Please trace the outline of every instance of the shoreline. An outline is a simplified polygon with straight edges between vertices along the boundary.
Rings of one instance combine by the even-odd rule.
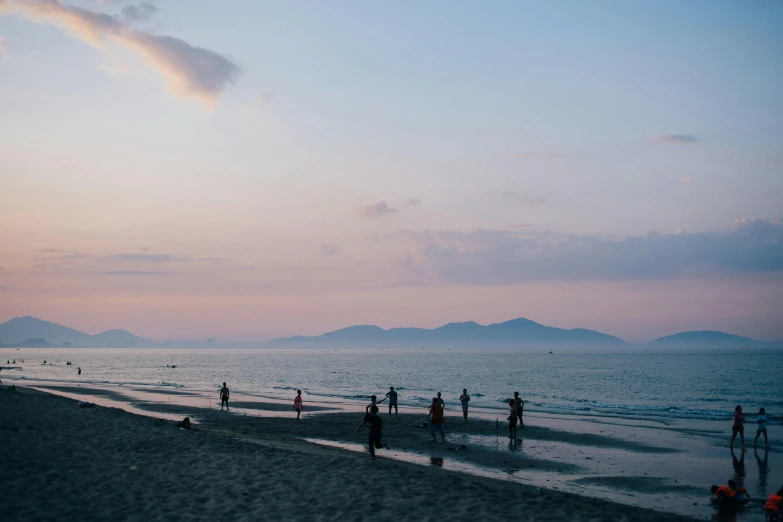
[[[21,387],[18,392],[2,392],[0,440],[12,455],[7,469],[23,473],[12,477],[8,472],[0,479],[11,503],[11,520],[42,520],[47,518],[25,499],[48,491],[49,497],[59,496],[57,518],[67,519],[80,495],[71,490],[74,477],[70,470],[89,462],[95,467],[83,479],[95,484],[112,483],[116,488],[139,498],[156,497],[161,481],[171,487],[169,472],[153,473],[146,477],[153,483],[134,483],[135,470],[162,463],[185,483],[193,483],[186,490],[196,497],[207,496],[216,509],[208,516],[194,513],[194,518],[243,519],[247,517],[277,519],[273,514],[259,515],[261,506],[249,506],[250,511],[242,512],[240,507],[251,499],[236,498],[233,506],[213,498],[214,486],[200,483],[204,467],[217,470],[213,479],[219,488],[240,488],[261,480],[278,493],[270,497],[257,491],[268,502],[283,504],[279,519],[361,519],[382,514],[381,518],[441,520],[445,509],[453,519],[471,519],[481,515],[493,519],[508,516],[509,502],[516,503],[527,518],[539,520],[689,520],[693,518],[495,478],[477,476],[389,458],[386,450],[378,450],[378,460],[370,461],[367,454],[302,441],[302,435],[345,431],[344,427],[357,425],[355,413],[316,413],[301,423],[285,418],[206,413],[194,433],[177,429],[172,422],[105,407],[79,409],[73,399]],[[229,458],[230,476],[221,480],[222,450],[244,455],[240,460]],[[159,498],[175,513],[189,508],[184,496],[176,502]],[[123,441],[126,468],[113,456],[119,439]],[[404,443],[396,428],[389,423],[387,439]],[[142,505],[133,509],[149,521],[157,518]],[[298,494],[277,491],[278,481],[302,492]],[[44,467],[50,464],[44,480],[31,468]],[[106,505],[99,519],[112,516],[113,507]],[[333,501],[339,498],[350,512],[342,511]],[[332,504],[325,512],[315,508],[314,504]],[[295,470],[299,478],[290,478],[290,471]],[[396,427],[407,426],[412,417]],[[317,491],[315,500],[310,494],[314,487]],[[433,501],[441,505],[433,511]],[[527,464],[541,465],[535,459]]]

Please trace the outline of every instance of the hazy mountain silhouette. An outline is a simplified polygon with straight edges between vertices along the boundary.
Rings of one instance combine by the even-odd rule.
[[[719,331],[703,330],[705,331],[687,331],[659,338],[649,343],[652,345],[667,345],[727,347],[773,347],[780,344],[775,343],[760,341],[746,337],[724,333]]]
[[[372,325],[353,326],[313,337],[301,336],[276,339],[268,343],[277,345],[312,344],[384,343],[391,344],[451,343],[495,343],[510,344],[531,342],[550,343],[611,344],[618,346],[626,342],[614,336],[586,329],[564,329],[546,326],[524,318],[520,318],[500,323],[484,326],[474,322],[450,323],[435,329],[411,328],[394,328],[386,330]]]
[[[0,343],[5,345],[28,346],[32,341],[37,346],[44,346],[44,342],[54,346],[63,346],[65,342],[74,347],[147,347],[157,344],[148,339],[138,337],[124,330],[111,330],[95,335],[91,335],[54,323],[29,316],[14,318],[0,325]]]

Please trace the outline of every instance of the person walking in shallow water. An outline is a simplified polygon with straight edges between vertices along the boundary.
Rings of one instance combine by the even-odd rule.
[[[741,435],[740,436],[742,449],[745,450],[744,433],[744,427],[745,419],[740,405],[737,405],[734,412],[732,430],[732,436],[730,444],[732,448],[737,434]]]
[[[297,413],[297,420],[299,420],[303,407],[303,403],[301,394],[301,390],[297,390],[297,394],[294,401],[294,406]]]
[[[220,390],[221,408],[222,411],[224,404],[227,411],[230,409],[228,405],[230,394],[229,390],[225,382],[224,381],[222,389]]]
[[[768,418],[766,414],[765,408],[761,407],[757,419],[757,433],[754,440],[754,449],[761,434],[764,436],[765,448],[769,450],[769,446],[767,434],[767,426]]]
[[[470,397],[467,393],[467,389],[463,389],[463,392],[459,399],[461,403],[463,414],[464,421],[468,421],[468,409],[469,405]]]
[[[432,399],[432,403],[429,409],[429,419],[428,417],[430,433],[433,441],[436,441],[435,430],[439,430],[443,442],[445,442],[445,428],[444,411],[441,403],[443,402],[436,397]]]

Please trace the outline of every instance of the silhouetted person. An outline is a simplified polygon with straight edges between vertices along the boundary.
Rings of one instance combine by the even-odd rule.
[[[389,400],[389,416],[391,416],[392,406],[394,409],[396,418],[398,415],[397,399],[398,395],[393,386],[391,386],[390,391],[386,393],[386,396]]]
[[[365,424],[369,423],[370,419],[370,412],[371,408],[375,407],[379,404],[385,401],[385,398],[379,402],[377,402],[377,396],[372,394],[371,399],[371,403],[366,406],[366,412],[362,423],[358,426],[357,431],[359,431]]]
[[[368,440],[369,444],[369,448],[372,460],[375,460],[375,448],[380,449],[382,446],[388,449],[388,445],[382,442],[382,430],[383,422],[381,418],[378,414],[379,408],[376,406],[372,406],[369,411],[370,419],[369,417],[370,428]]]
[[[463,389],[463,392],[459,399],[461,403],[463,414],[464,421],[468,421],[468,409],[469,405],[470,397],[467,393],[467,389]]]
[[[297,420],[299,420],[303,407],[303,403],[301,394],[301,390],[297,390],[297,394],[294,401],[294,406],[297,413]]]
[[[743,451],[745,447],[744,436],[744,426],[745,420],[744,416],[742,412],[742,406],[736,405],[733,419],[732,432],[732,436],[730,444],[730,447],[733,447],[734,441],[738,433],[740,436]]]
[[[436,439],[435,434],[435,430],[439,430],[443,442],[445,442],[445,427],[444,412],[442,402],[438,397],[434,397],[431,404],[428,417],[430,433],[434,442]]]
[[[81,375],[82,371],[80,367],[78,367],[77,370],[78,375]]]
[[[739,498],[745,500],[751,498],[749,493],[747,489],[740,483],[734,480],[730,479],[727,483],[730,488],[736,492]]]
[[[514,413],[518,419],[520,427],[524,429],[523,414],[524,402],[519,396],[519,392],[514,392],[514,400],[513,398],[514,403],[515,411]]]
[[[222,411],[225,404],[226,411],[230,410],[228,405],[230,394],[229,390],[225,382],[224,382],[222,387],[220,391],[221,407]]]
[[[508,418],[509,422],[509,437],[512,441],[516,441],[517,437],[517,422],[518,418],[516,405],[513,399],[509,399],[509,412],[510,414]]]
[[[441,392],[437,392],[437,398],[442,408],[445,410],[445,403],[441,396]]]

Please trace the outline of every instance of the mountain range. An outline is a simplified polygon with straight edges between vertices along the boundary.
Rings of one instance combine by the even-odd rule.
[[[353,326],[316,336],[299,336],[275,339],[266,343],[246,343],[230,345],[236,347],[281,346],[393,345],[398,346],[420,346],[424,344],[475,345],[509,346],[526,344],[619,347],[631,344],[617,337],[588,329],[564,329],[546,326],[522,317],[505,322],[486,325],[471,322],[450,323],[434,329],[414,328],[397,328],[385,329],[371,325]],[[206,343],[201,341],[158,342],[137,336],[125,330],[112,330],[92,335],[54,323],[27,316],[14,318],[0,325],[0,346],[27,347],[63,346],[78,347],[211,347],[228,346],[209,339]],[[713,347],[730,348],[783,348],[783,344],[759,341],[749,338],[716,331],[687,331],[657,339],[646,345],[652,347],[708,348]]]
[[[0,325],[0,344],[8,346],[43,347],[49,346],[100,347],[147,347],[160,346],[152,340],[136,336],[126,330],[112,329],[93,336],[77,330],[29,316],[14,318]]]

